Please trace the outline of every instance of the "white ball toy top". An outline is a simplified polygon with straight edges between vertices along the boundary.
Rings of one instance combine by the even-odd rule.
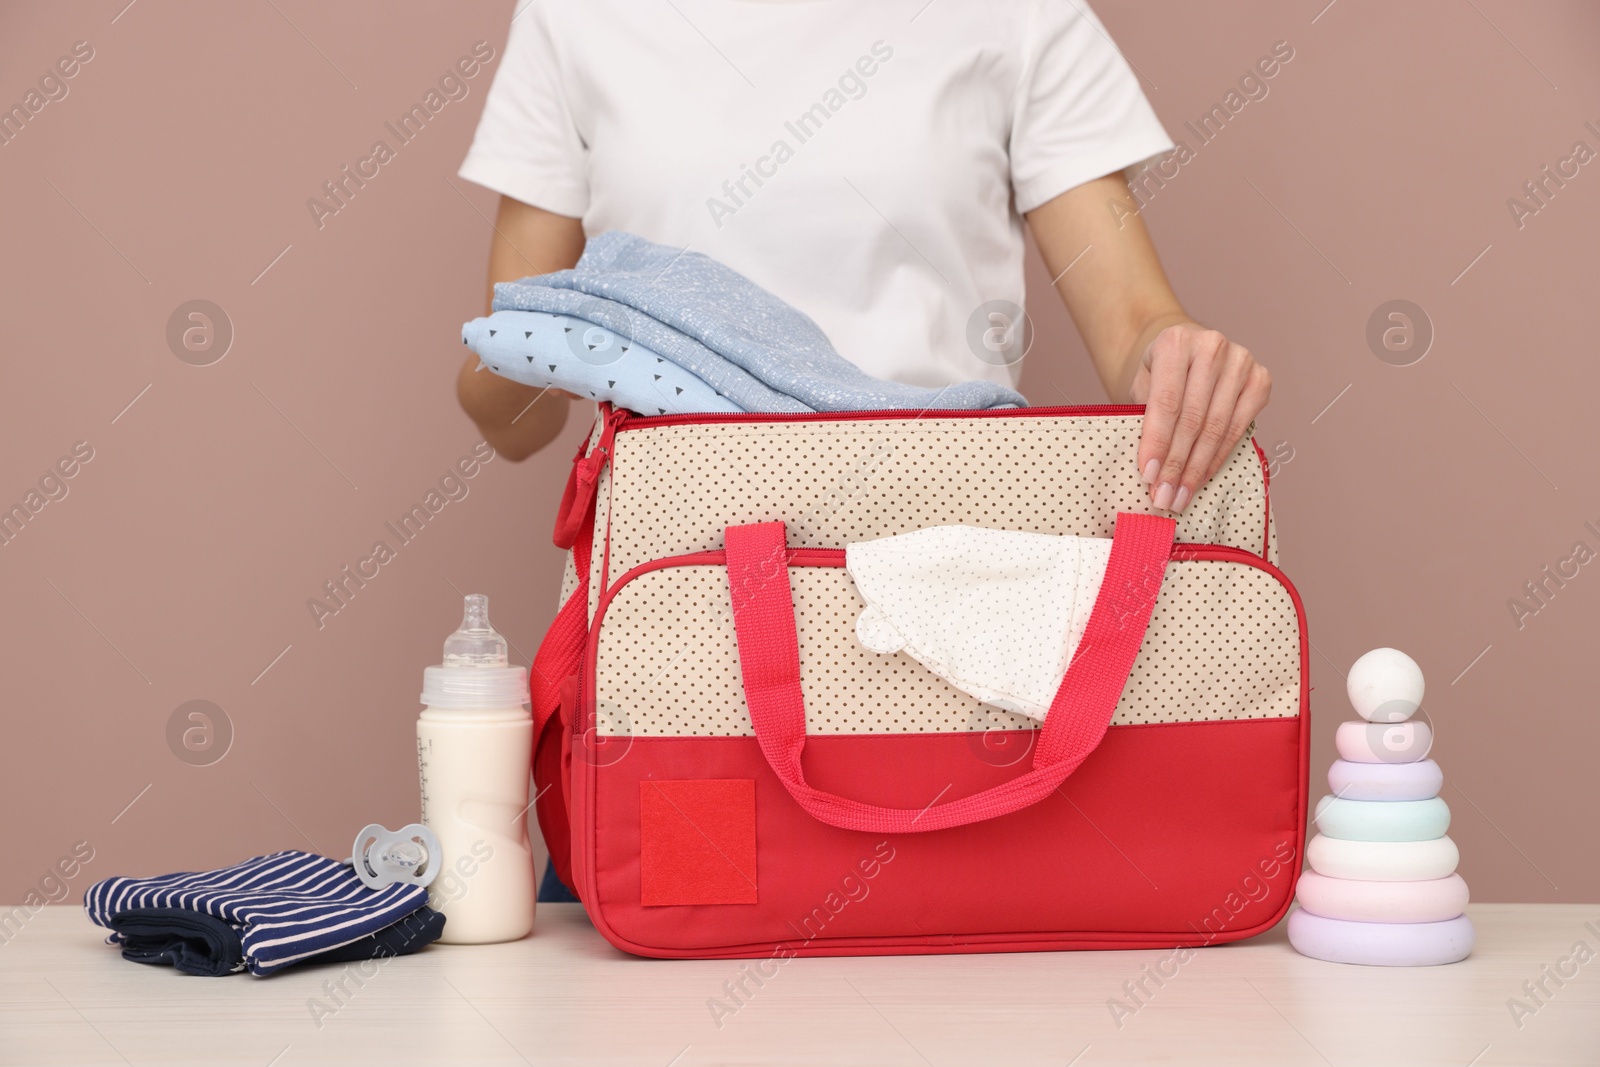
[[[1370,723],[1398,723],[1409,719],[1421,705],[1424,694],[1424,678],[1420,667],[1410,656],[1394,648],[1383,647],[1366,652],[1351,666],[1347,680],[1347,694],[1356,712]]]

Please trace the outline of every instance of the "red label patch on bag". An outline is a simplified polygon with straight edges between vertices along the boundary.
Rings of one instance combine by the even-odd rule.
[[[649,780],[640,782],[640,843],[641,905],[647,906],[757,903],[754,779],[703,779],[699,780]]]

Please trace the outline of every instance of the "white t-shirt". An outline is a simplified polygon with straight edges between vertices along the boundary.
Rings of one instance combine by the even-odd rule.
[[[588,235],[615,229],[713,256],[812,316],[844,357],[878,377],[932,388],[977,377],[1014,385],[1020,369],[969,341],[969,322],[987,301],[1024,302],[1022,214],[1077,185],[1136,164],[1173,147],[1126,63],[1084,0],[571,0],[530,0],[515,20],[461,176],[536,207],[581,219]]]

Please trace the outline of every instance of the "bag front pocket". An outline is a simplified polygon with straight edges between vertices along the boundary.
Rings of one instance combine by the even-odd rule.
[[[1147,629],[1104,740],[1059,788],[1032,806],[987,821],[926,833],[875,834],[827,825],[805,812],[771,768],[752,727],[744,691],[724,553],[695,553],[638,566],[605,592],[591,634],[576,730],[606,744],[574,747],[575,851],[595,925],[618,947],[643,955],[696,957],[1206,944],[1248,936],[1275,923],[1289,906],[1304,833],[1308,710],[1303,616],[1296,593],[1275,567],[1249,552],[1222,546],[1175,545]],[[805,774],[810,785],[877,806],[916,808],[955,801],[1004,784],[1027,772],[1040,731],[1038,721],[989,708],[949,685],[908,657],[870,652],[855,637],[854,622],[864,605],[843,567],[843,550],[804,549],[787,552],[805,716]],[[728,835],[728,796],[708,797],[714,847],[683,849],[694,816],[664,831],[659,808],[646,812],[648,791],[748,781],[751,821],[741,793]],[[686,890],[659,875],[673,856],[688,857],[710,884]]]

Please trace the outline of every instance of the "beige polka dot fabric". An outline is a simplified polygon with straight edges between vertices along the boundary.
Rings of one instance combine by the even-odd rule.
[[[1277,567],[1279,564],[1278,545],[1276,524],[1269,507],[1267,549],[1266,559]]]
[[[605,581],[603,545],[609,533],[611,582],[639,563],[687,552],[720,548],[726,525],[783,518],[792,547],[831,547],[939,525],[962,524],[1062,535],[1109,537],[1116,512],[1157,513],[1134,469],[1142,417],[1135,415],[1018,414],[977,418],[856,419],[658,424],[638,419],[615,437],[613,459],[600,479],[590,600],[591,618]],[[1275,531],[1270,526],[1264,466],[1251,438],[1247,436],[1178,518],[1178,541],[1232,545],[1277,560]]]
[[[1180,560],[1170,564],[1138,657],[1112,722],[1122,724],[1290,717],[1299,713],[1300,655],[1296,609],[1286,587],[1265,570],[1242,563]],[[618,590],[601,621],[596,667],[597,729],[602,735],[665,736],[752,735],[742,691],[726,573],[723,567],[698,565],[663,568],[639,575]],[[906,654],[880,655],[861,646],[853,626],[865,604],[843,567],[790,568],[809,733],[955,732],[1037,728],[1038,720],[992,708],[950,685]]]
[[[603,591],[636,566],[686,553],[721,548],[726,525],[782,519],[790,546],[841,549],[850,544],[948,524],[1107,539],[1117,512],[1156,513],[1134,468],[1141,420],[1137,415],[1055,413],[972,418],[858,419],[663,424],[638,419],[618,433],[598,490],[589,608],[593,620]],[[1173,561],[1113,724],[1290,717],[1300,713],[1300,616],[1286,586],[1268,571],[1245,561],[1182,559]],[[751,729],[740,686],[725,571],[699,564],[651,570],[616,591],[602,623],[595,669],[600,733],[646,736],[749,735]],[[853,629],[864,604],[843,567],[793,567],[792,573],[809,731],[820,733],[931,732],[1037,728],[1038,720],[981,704],[904,653],[882,654],[863,648]],[[1263,462],[1248,437],[1178,519],[1177,541],[1228,546],[1277,562]],[[561,596],[576,588],[577,576],[569,557]]]
[[[1012,416],[977,418],[864,419],[666,425],[618,432],[609,466],[611,575],[616,578],[640,563],[678,553],[721,548],[724,527],[731,524],[783,518],[791,547],[832,547],[940,525],[960,524],[1085,537],[1109,537],[1116,512],[1156,513],[1136,472],[1140,416]],[[1179,518],[1177,540],[1230,545],[1261,554],[1267,538],[1267,509],[1262,466],[1252,443],[1245,439]]]

